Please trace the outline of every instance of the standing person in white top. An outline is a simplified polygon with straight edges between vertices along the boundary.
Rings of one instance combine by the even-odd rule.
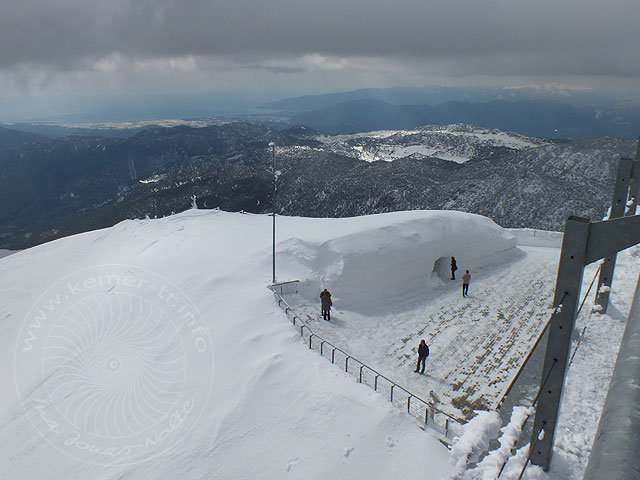
[[[463,275],[462,280],[463,280],[462,287],[462,293],[463,297],[466,297],[468,293],[469,284],[471,276],[470,275],[469,270],[466,270],[466,273]]]

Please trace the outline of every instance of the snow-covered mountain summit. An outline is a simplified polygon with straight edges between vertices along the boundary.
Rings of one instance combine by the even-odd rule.
[[[407,478],[428,472],[432,479],[446,478],[451,472],[447,451],[430,431],[423,432],[407,415],[389,405],[384,397],[357,382],[305,347],[266,287],[271,277],[271,216],[191,210],[160,220],[128,220],[109,228],[64,238],[0,259],[0,377],[5,387],[0,396],[0,478],[190,479],[203,478]],[[459,212],[412,211],[343,219],[278,217],[278,280],[301,279],[301,294],[313,302],[321,285],[334,290],[335,318],[325,324],[329,333],[392,377],[413,379],[407,386],[426,396],[428,386],[413,372],[415,343],[422,336],[432,339],[431,375],[458,358],[454,345],[483,339],[478,329],[501,323],[508,328],[509,311],[496,303],[529,282],[532,270],[544,284],[554,281],[547,267],[556,264],[557,248],[515,246],[526,234],[513,235],[488,219]],[[622,329],[639,257],[636,250],[620,255],[611,299],[616,308],[589,325],[589,335],[574,360],[558,434],[559,446],[550,476],[527,477],[556,479],[578,478],[587,456]],[[447,279],[447,258],[456,253],[461,268],[473,271],[470,298],[462,300],[458,284]],[[455,323],[464,324],[476,333],[455,339]],[[392,350],[366,347],[375,342],[387,342]],[[435,336],[438,323],[447,327]]]
[[[432,125],[406,130],[386,130],[346,135],[325,136],[321,135],[317,138],[331,151],[367,161],[392,161],[399,158],[408,157],[418,158],[433,157],[462,164],[488,148],[503,147],[515,150],[522,150],[548,144],[549,142],[537,138],[527,137],[516,133],[478,127],[462,124],[444,126]]]
[[[205,478],[307,478],[409,477],[428,470],[440,479],[448,473],[448,453],[433,434],[425,433],[376,393],[344,376],[342,372],[307,350],[266,287],[271,275],[271,220],[270,216],[193,210],[158,220],[123,221],[113,227],[68,237],[0,259],[0,375],[4,388],[0,400],[0,478],[188,479]],[[336,239],[349,243],[349,235],[392,242],[403,229],[427,219],[423,211],[351,219],[323,219],[279,218],[279,276],[301,274],[299,263],[289,261],[300,241],[316,244]],[[328,270],[336,263],[328,256],[317,265]],[[490,221],[476,217],[496,234],[500,229]],[[460,227],[467,215],[458,214]]]

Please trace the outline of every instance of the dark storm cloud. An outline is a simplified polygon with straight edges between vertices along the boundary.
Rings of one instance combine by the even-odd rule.
[[[640,74],[640,30],[636,24],[640,14],[640,2],[627,0],[600,1],[584,0],[543,0],[531,1],[509,0],[463,1],[385,0],[374,2],[363,0],[230,0],[225,2],[196,0],[9,0],[0,4],[0,70],[7,71],[18,65],[42,65],[61,70],[75,69],[112,54],[145,59],[191,56],[232,58],[239,63],[255,64],[256,59],[284,58],[312,53],[340,57],[368,57],[411,60],[427,64],[431,62],[453,74],[634,76]]]

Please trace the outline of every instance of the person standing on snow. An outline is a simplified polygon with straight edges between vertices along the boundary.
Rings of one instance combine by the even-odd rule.
[[[457,269],[457,265],[454,256],[451,256],[451,265],[450,263],[451,271],[451,280],[455,280],[455,272]]]
[[[462,293],[463,297],[467,297],[470,279],[469,269],[465,271],[467,272],[463,275],[462,280],[463,280],[462,289]]]
[[[332,305],[331,294],[326,288],[320,294],[322,314],[324,320],[330,321],[330,310]]]
[[[416,368],[414,372],[422,374],[424,373],[426,360],[429,354],[429,348],[426,344],[424,338],[420,342],[418,349],[418,360]],[[421,363],[422,365],[421,371],[419,373]]]

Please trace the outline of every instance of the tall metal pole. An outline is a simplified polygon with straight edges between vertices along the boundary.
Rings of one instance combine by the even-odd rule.
[[[272,284],[276,284],[276,211],[277,175],[276,171],[275,148],[275,143],[270,141],[270,145],[272,148],[272,169],[274,177],[273,182],[273,188],[274,186],[272,205],[273,209],[272,218],[273,216],[272,227],[272,233],[273,237],[272,248]]]

